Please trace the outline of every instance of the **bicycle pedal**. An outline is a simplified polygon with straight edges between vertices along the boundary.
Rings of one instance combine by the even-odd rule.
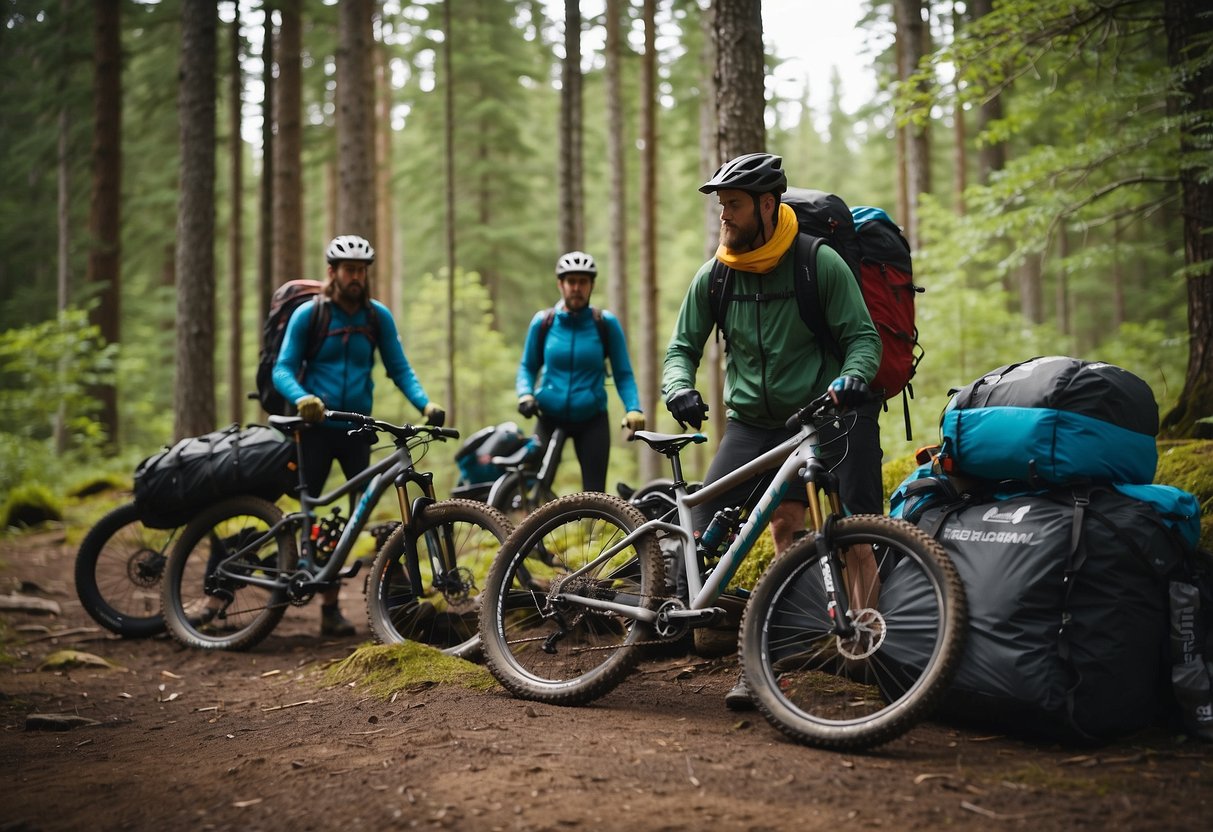
[[[718,607],[711,607],[702,609],[672,609],[665,612],[665,617],[672,620],[685,621],[692,626],[704,626],[712,623],[726,614],[725,609]]]

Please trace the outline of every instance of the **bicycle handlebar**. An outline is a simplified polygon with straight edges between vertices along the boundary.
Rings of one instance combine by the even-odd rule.
[[[848,408],[834,404],[828,391],[827,391],[793,414],[785,423],[785,427],[790,430],[796,430],[802,425],[810,423],[830,410],[840,414]],[[880,394],[873,391],[865,404],[880,400]]]
[[[444,440],[448,438],[457,439],[460,435],[458,429],[424,425],[395,425],[372,417],[368,415],[353,412],[326,410],[325,419],[348,422],[377,431],[387,432],[401,439],[405,439],[424,434],[431,437]]]

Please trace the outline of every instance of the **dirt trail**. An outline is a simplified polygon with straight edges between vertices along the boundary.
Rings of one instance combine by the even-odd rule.
[[[16,663],[0,670],[0,831],[101,829],[348,830],[424,827],[485,830],[775,830],[810,829],[1185,830],[1206,832],[1213,817],[1213,748],[1154,730],[1096,750],[1049,746],[933,723],[870,755],[819,752],[787,742],[759,717],[729,713],[721,703],[736,674],[736,660],[686,658],[649,664],[593,708],[564,709],[515,701],[499,688],[486,693],[442,685],[399,691],[389,702],[349,686],[325,686],[320,669],[344,657],[367,638],[360,587],[346,587],[343,607],[360,624],[358,637],[336,642],[318,638],[318,607],[292,609],[271,638],[247,654],[189,652],[169,640],[123,641],[96,630],[76,600],[71,580],[74,551],[52,530],[0,540],[0,595],[21,589],[59,603],[60,615],[0,612]],[[46,655],[67,647],[105,656],[123,669],[38,670]],[[61,731],[27,729],[29,714],[75,714],[97,723]]]

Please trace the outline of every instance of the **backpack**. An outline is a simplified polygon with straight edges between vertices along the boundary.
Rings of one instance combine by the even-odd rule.
[[[258,399],[266,412],[273,415],[291,415],[294,411],[293,404],[286,401],[273,384],[272,373],[284,339],[286,326],[295,310],[306,302],[314,301],[319,305],[310,322],[304,364],[300,372],[301,376],[307,361],[315,357],[325,338],[331,335],[363,332],[375,346],[378,342],[378,322],[374,307],[369,307],[370,327],[349,327],[328,332],[331,313],[327,300],[321,293],[323,284],[319,281],[304,279],[287,281],[275,290],[271,297],[268,316],[263,326],[262,343],[256,377],[256,392],[248,397]]]
[[[609,334],[602,310],[591,306],[589,308],[596,326],[596,330],[601,343],[604,355],[604,367],[606,375],[610,376],[609,357]],[[541,322],[538,337],[538,350],[542,361],[547,335],[553,324],[557,309],[553,307],[547,309]]]
[[[825,321],[815,275],[818,246],[826,243],[842,257],[858,280],[866,305],[882,341],[882,359],[870,387],[882,390],[886,401],[902,393],[907,439],[912,438],[907,401],[914,396],[911,381],[924,354],[915,324],[915,295],[926,291],[913,283],[910,245],[885,210],[869,207],[849,208],[839,196],[809,189],[789,188],[782,199],[796,214],[799,230],[793,254],[794,274],[805,278],[792,281],[800,317],[824,348],[842,362],[844,355]],[[709,305],[717,331],[722,333],[727,305],[732,300],[775,300],[778,295],[734,295],[727,290],[732,271],[718,260],[713,263],[709,284]]]

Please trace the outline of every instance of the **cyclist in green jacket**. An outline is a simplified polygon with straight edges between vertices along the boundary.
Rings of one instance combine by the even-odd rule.
[[[734,272],[723,330],[726,346],[724,398],[727,420],[717,453],[703,481],[711,483],[791,436],[785,420],[814,397],[827,389],[837,404],[857,406],[841,428],[823,426],[822,450],[827,462],[838,466],[844,503],[851,513],[882,513],[881,453],[877,415],[881,404],[869,401],[868,383],[880,365],[881,343],[852,272],[835,250],[823,245],[818,248],[816,271],[824,317],[844,355],[842,364],[817,340],[801,318],[794,294],[792,255],[798,227],[793,209],[779,200],[788,185],[780,156],[753,152],[726,162],[699,191],[718,196],[721,220],[720,244],[715,257]],[[665,357],[662,390],[670,413],[681,423],[699,429],[709,410],[695,386],[696,371],[715,323],[708,303],[712,259],[699,268],[686,294]],[[804,528],[806,494],[791,493],[772,515],[771,528],[777,554],[789,547],[796,531]],[[696,507],[695,526],[702,531],[719,508],[744,502],[757,481],[740,486],[714,504]],[[742,681],[725,699],[731,708],[752,707]],[[875,590],[874,574],[864,584]]]

